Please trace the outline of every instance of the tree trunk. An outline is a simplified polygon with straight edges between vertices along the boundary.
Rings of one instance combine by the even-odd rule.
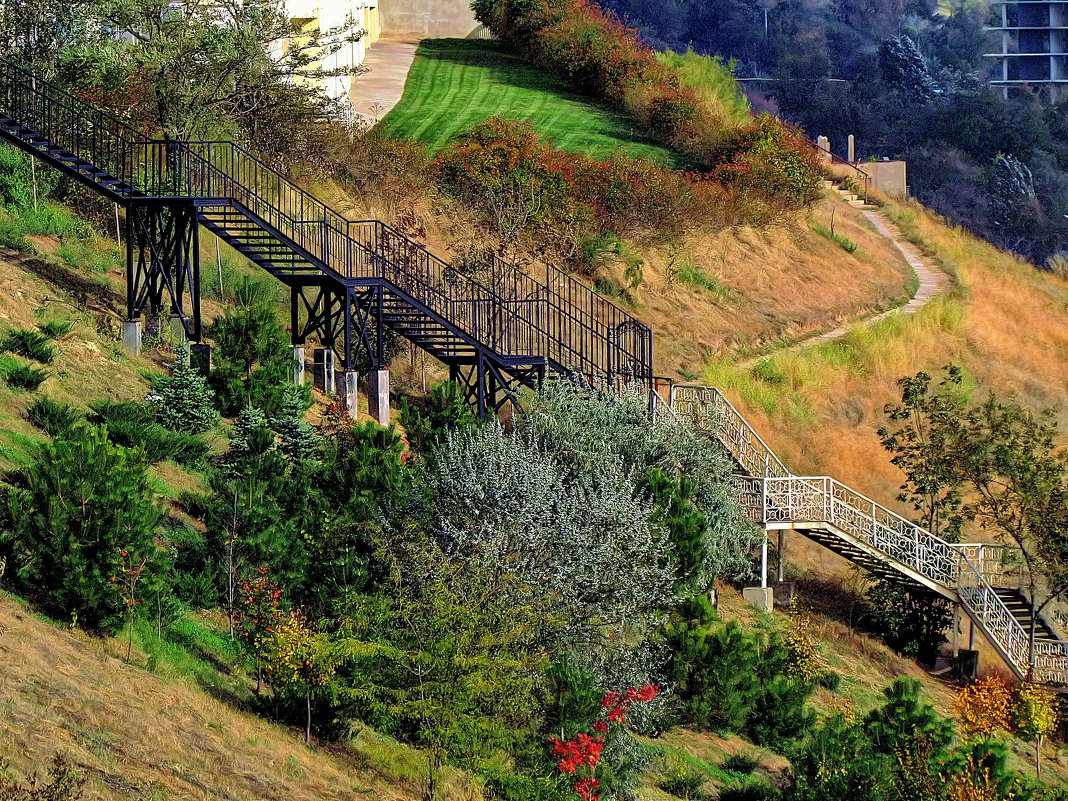
[[[306,719],[305,740],[306,744],[310,744],[312,719],[311,704],[311,696],[310,691],[306,694]]]
[[[1035,739],[1035,755],[1036,777],[1037,780],[1041,780],[1041,749],[1044,737],[1040,736]]]

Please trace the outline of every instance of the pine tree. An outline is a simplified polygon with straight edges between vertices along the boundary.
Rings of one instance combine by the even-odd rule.
[[[271,418],[270,426],[278,436],[278,447],[289,458],[296,462],[304,462],[317,459],[321,454],[322,439],[313,426],[304,421],[303,416],[307,406],[305,392],[299,387],[291,385],[284,391],[278,415]]]
[[[54,441],[37,446],[29,466],[10,477],[15,489],[8,493],[6,517],[9,522],[18,589],[37,600],[47,612],[60,619],[75,620],[85,629],[112,632],[122,625],[124,606],[119,580],[124,563],[136,563],[146,580],[159,571],[163,556],[154,539],[163,518],[149,486],[147,468],[142,452],[111,444],[106,429],[81,424]]]
[[[195,434],[203,433],[211,429],[219,417],[214,405],[214,393],[208,388],[205,378],[191,364],[191,354],[189,345],[182,341],[176,349],[176,359],[170,377],[157,380],[154,392],[149,394],[147,399],[155,406],[157,420],[162,426],[173,431]]]

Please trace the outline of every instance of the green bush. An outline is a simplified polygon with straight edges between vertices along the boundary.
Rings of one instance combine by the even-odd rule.
[[[163,555],[156,545],[156,535],[164,517],[150,489],[147,466],[141,453],[111,444],[106,429],[80,424],[55,440],[34,447],[29,466],[6,476],[11,485],[0,505],[8,522],[6,536],[0,536],[0,549],[8,548],[10,563],[20,566],[14,573],[14,586],[56,619],[74,622],[91,631],[114,632],[121,625],[126,609],[120,586],[115,579],[124,564],[145,562],[143,581],[147,581],[161,569]]]
[[[0,364],[4,382],[13,389],[20,390],[35,391],[48,377],[48,372],[22,363]]]
[[[0,350],[10,352],[39,362],[43,364],[51,364],[55,358],[56,352],[55,348],[49,341],[47,336],[37,331],[16,328],[8,331],[0,341]]]
[[[753,756],[745,753],[739,753],[730,756],[721,763],[720,767],[725,771],[744,775],[748,775],[754,772],[759,765],[759,761]]]
[[[841,684],[841,675],[833,670],[828,669],[820,671],[816,678],[817,685],[826,689],[832,692],[836,692],[839,688]]]
[[[419,403],[409,402],[408,398],[402,399],[399,415],[399,420],[404,429],[408,441],[412,449],[420,453],[427,453],[438,444],[443,434],[450,430],[467,427],[477,423],[477,418],[457,384],[452,381],[446,381],[434,386],[428,396]]]
[[[130,448],[140,448],[150,463],[158,463],[168,459],[187,467],[196,468],[204,465],[209,452],[208,444],[194,435],[169,430],[155,422],[155,410],[148,403],[100,401],[92,405],[91,422],[106,425],[109,439],[116,444]]]
[[[46,396],[42,396],[34,401],[28,408],[26,413],[28,421],[37,428],[50,436],[55,437],[67,432],[83,419],[83,415],[71,406],[54,400]]]
[[[38,327],[43,334],[49,338],[55,340],[61,339],[72,331],[75,323],[58,318],[41,323]]]
[[[677,765],[662,779],[657,783],[657,787],[667,793],[687,801],[699,801],[706,797],[702,788],[708,777],[699,772],[688,769],[685,765]]]
[[[743,734],[758,744],[779,749],[811,727],[816,716],[806,705],[813,688],[810,683],[789,676],[789,652],[779,640],[746,633],[736,621],[716,628],[716,617],[707,599],[696,598],[685,602],[665,628],[665,639],[672,653],[669,674],[682,705],[682,722],[696,727]]]
[[[725,787],[720,790],[719,801],[775,801],[781,797],[778,789],[766,781],[758,780],[751,780],[744,783]]]
[[[952,608],[950,602],[929,593],[912,591],[900,585],[877,579],[864,594],[867,615],[863,625],[871,633],[902,655],[918,659],[927,664],[933,664],[940,648],[946,641],[945,633],[952,619]]]
[[[34,179],[36,179],[37,195],[39,203],[55,188],[57,177],[52,170],[38,169],[33,173],[29,157],[13,146],[6,144],[0,144],[0,205],[14,209],[23,209],[32,207],[34,200]]]
[[[218,419],[218,413],[214,406],[214,394],[207,386],[206,378],[191,364],[191,352],[189,344],[182,341],[177,347],[171,376],[158,379],[154,382],[154,388],[147,398],[155,409],[156,419],[163,427],[171,431],[189,434],[197,434],[209,431]]]

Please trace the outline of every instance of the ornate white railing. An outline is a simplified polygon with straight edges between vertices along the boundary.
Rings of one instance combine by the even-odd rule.
[[[902,565],[963,602],[966,610],[996,644],[1019,676],[1027,676],[1030,662],[1030,635],[991,587],[991,580],[1011,577],[1015,566],[1004,547],[990,545],[949,543],[830,477],[795,477],[727,399],[715,388],[684,385],[672,386],[669,406],[675,413],[722,444],[745,473],[732,479],[743,509],[754,522],[765,525],[780,523],[826,525],[862,544],[899,571]],[[1068,642],[1036,642],[1033,678],[1043,682],[1068,684]],[[1017,580],[1007,586],[1020,586]]]

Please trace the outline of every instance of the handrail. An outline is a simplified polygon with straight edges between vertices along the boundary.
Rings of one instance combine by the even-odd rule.
[[[538,279],[494,256],[485,261],[485,280],[432,254],[425,247],[380,221],[350,221],[239,144],[229,141],[182,142],[151,139],[115,117],[90,106],[52,84],[7,61],[0,61],[0,108],[57,147],[82,158],[121,183],[107,188],[121,203],[154,198],[211,201],[237,206],[266,223],[339,281],[349,283],[382,278],[444,320],[475,344],[509,360],[544,363],[552,368],[602,380],[628,376],[648,383],[652,378],[651,331],[626,312],[568,274],[547,263]]]
[[[987,581],[981,559],[983,550],[974,544],[957,544],[948,542],[830,477],[800,477],[791,473],[772,450],[717,388],[689,385],[672,386],[670,409],[721,443],[748,475],[735,477],[734,483],[744,508],[757,523],[822,523],[831,525],[887,558],[887,562],[903,565],[929,581],[956,594],[970,614],[988,634],[1017,673],[1045,682],[1068,684],[1068,641],[1036,640],[1032,668],[1030,635]]]
[[[829,148],[824,148],[817,142],[810,142],[814,148],[830,157],[832,163],[841,166],[847,167],[860,174],[864,181],[864,200],[867,204],[869,186],[872,178],[855,164],[834,154]]]

